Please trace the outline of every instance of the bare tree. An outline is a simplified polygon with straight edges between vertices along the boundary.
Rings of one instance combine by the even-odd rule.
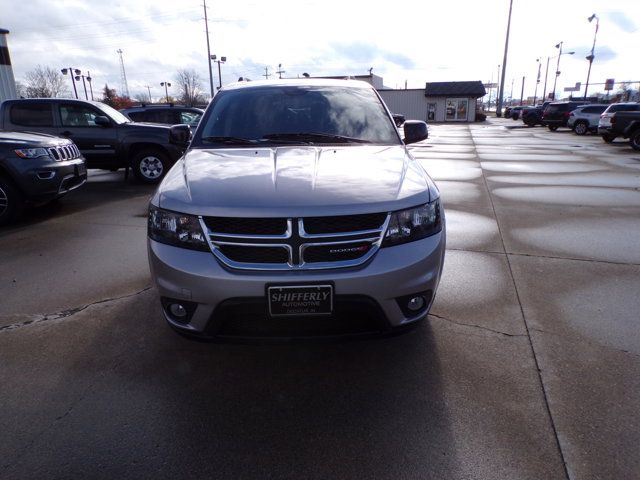
[[[176,76],[176,83],[180,91],[179,96],[180,102],[188,106],[193,106],[204,102],[204,98],[200,76],[194,69],[182,69],[177,71]]]
[[[150,99],[149,95],[143,93],[139,93],[135,95],[134,98],[137,102],[144,103],[152,103]]]
[[[22,82],[16,81],[15,83],[17,96],[20,98],[25,98],[26,96],[26,90],[25,86]]]
[[[50,97],[66,97],[70,96],[69,91],[64,78],[58,71],[49,67],[43,67],[39,65],[36,68],[26,73],[25,77],[26,81],[26,87],[25,92],[27,97],[37,98]]]

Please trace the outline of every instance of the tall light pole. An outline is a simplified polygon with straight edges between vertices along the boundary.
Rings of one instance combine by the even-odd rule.
[[[90,90],[92,102],[94,99],[92,87],[92,79],[88,70],[87,73],[87,80],[89,83]]]
[[[160,85],[165,87],[166,104],[167,103],[169,103],[168,92],[168,87],[171,87],[171,83],[169,82],[161,82]]]
[[[219,90],[222,86],[221,79],[221,69],[220,65],[221,63],[225,63],[227,59],[226,56],[221,56],[219,60],[218,60],[216,55],[215,54],[210,56],[210,60],[212,60],[216,63],[218,64],[219,84],[218,88]]]
[[[510,1],[507,30],[506,33],[505,45],[502,68],[502,74],[498,96],[496,108],[496,116],[501,118],[502,114],[502,100],[504,89],[504,84],[507,62],[507,58],[509,38],[510,26],[513,0]]]
[[[74,75],[80,75],[81,73],[80,69],[75,69],[71,67],[67,68],[65,68],[61,69],[61,74],[65,75],[69,74],[71,76],[75,97],[77,99],[78,99],[78,95],[76,86],[74,78]]]
[[[85,95],[85,99],[88,100],[88,94],[85,79],[89,82],[89,83],[91,87],[91,79],[92,81],[88,71],[86,76],[76,72],[75,80],[79,82],[81,78],[82,79]],[[93,99],[93,93],[92,95],[92,101]]]
[[[208,25],[207,13],[206,0],[203,0],[204,15],[206,36],[207,50],[208,63],[210,84],[210,93],[212,99],[214,95],[213,77],[211,60],[210,47],[210,43]]]
[[[537,57],[536,61],[538,64],[538,69],[535,87],[534,94],[533,106],[537,105],[536,104],[537,98],[537,89],[540,82],[541,64],[540,60],[542,59]]]
[[[523,102],[524,87],[525,83],[525,76],[523,76],[522,79],[522,87],[521,91],[520,106],[522,106]]]
[[[595,13],[587,19],[591,23],[595,18],[596,24],[594,35],[593,43],[590,55],[589,54],[586,58],[589,62],[588,72],[585,89],[584,100],[586,101],[587,97],[587,93],[589,84],[590,74],[592,66],[593,61],[595,57],[594,52],[596,41],[596,39],[599,27],[599,18]]]

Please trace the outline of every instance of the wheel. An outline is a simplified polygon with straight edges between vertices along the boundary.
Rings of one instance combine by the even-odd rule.
[[[133,156],[131,163],[134,174],[138,180],[144,183],[151,184],[158,183],[169,168],[169,162],[166,154],[160,150],[154,149],[146,149],[140,151]]]
[[[611,135],[605,134],[602,136],[603,141],[607,143],[612,143],[615,139],[616,137]]]
[[[536,124],[537,123],[535,118],[533,118],[527,117],[525,121],[523,122],[529,127],[534,127]]]
[[[574,132],[579,135],[585,135],[588,131],[588,123],[583,121],[580,121],[575,123],[574,128]]]
[[[24,209],[24,200],[20,191],[10,182],[3,177],[0,177],[0,225],[5,225],[17,219],[22,213]]]
[[[631,147],[635,150],[640,151],[640,129],[636,129],[631,135],[630,139],[630,143]]]

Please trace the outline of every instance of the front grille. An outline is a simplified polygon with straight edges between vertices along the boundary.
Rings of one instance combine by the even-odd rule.
[[[372,243],[369,241],[346,244],[314,245],[305,248],[303,255],[304,262],[310,263],[333,262],[351,260],[360,258],[367,254],[372,249]]]
[[[55,160],[60,161],[64,161],[79,158],[81,153],[74,143],[69,145],[57,146],[48,148],[49,153]]]
[[[369,260],[379,249],[388,222],[389,214],[385,212],[361,215],[296,218],[256,218],[204,217],[201,221],[213,248],[213,252],[220,261],[231,268],[251,270],[284,270],[342,268],[357,266]]]
[[[212,234],[219,233],[223,234],[246,235],[284,235],[287,230],[287,218],[247,218],[225,217],[204,217],[205,224],[212,232]]]
[[[371,214],[325,217],[310,217],[304,218],[304,229],[306,233],[311,234],[338,233],[364,231],[379,229],[386,220],[387,213],[375,213]]]
[[[289,259],[288,249],[281,247],[275,247],[236,245],[219,245],[218,248],[225,257],[234,262],[256,264],[286,264]]]

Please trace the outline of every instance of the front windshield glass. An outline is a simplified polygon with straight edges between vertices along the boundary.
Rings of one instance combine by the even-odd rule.
[[[334,143],[342,137],[363,143],[388,144],[400,144],[398,134],[383,105],[372,89],[348,87],[302,86],[271,86],[247,88],[220,92],[216,97],[197,142],[215,143],[215,139],[228,138],[277,143],[289,137],[289,142],[311,140],[315,143]],[[314,134],[317,138],[306,138],[304,134]]]
[[[125,115],[111,107],[105,104],[100,104],[99,107],[102,111],[114,121],[118,124],[131,122],[131,120],[125,116]]]

